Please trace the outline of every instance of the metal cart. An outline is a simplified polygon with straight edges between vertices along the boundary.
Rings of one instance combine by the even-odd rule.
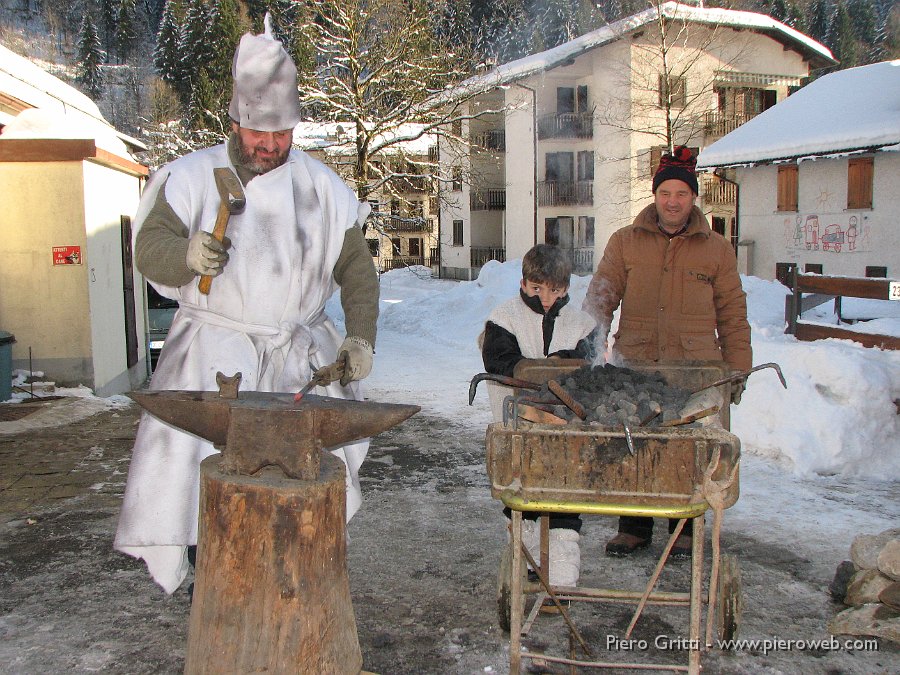
[[[626,429],[583,424],[552,425],[528,422],[514,415],[505,422],[490,424],[486,432],[487,468],[493,496],[511,510],[510,543],[502,555],[497,598],[501,626],[510,630],[510,673],[519,673],[523,661],[567,664],[573,673],[578,668],[629,668],[699,673],[701,652],[711,643],[714,622],[721,640],[735,637],[741,610],[740,572],[735,557],[719,555],[719,532],[722,512],[738,499],[737,469],[740,456],[740,440],[723,428],[634,428],[626,435]],[[643,590],[550,586],[549,579],[548,530],[550,513],[574,513],[613,516],[627,515],[682,519],[666,544],[654,572]],[[596,661],[576,657],[579,651],[586,656],[593,656],[567,609],[578,601],[630,603],[637,607],[624,638],[628,638],[646,604],[688,607],[688,664],[648,664]],[[675,540],[685,524],[693,529],[690,592],[666,592],[653,590]],[[523,651],[522,640],[535,626],[538,616],[550,606],[568,624],[569,652],[561,656]],[[637,368],[657,370],[672,384],[695,390],[727,375],[725,364],[698,362],[665,366],[656,363]],[[562,377],[575,367],[571,362],[539,360],[528,362],[515,376],[533,383]],[[540,560],[533,560],[522,542],[522,511],[540,511]],[[713,563],[708,586],[704,591],[705,513],[712,508],[715,516],[712,532]],[[706,636],[701,637],[703,603],[707,603]],[[539,581],[527,581],[526,560],[535,571]],[[719,414],[723,426],[728,428],[727,404]],[[723,401],[730,400],[728,384],[722,389]],[[534,599],[526,616],[529,597]]]

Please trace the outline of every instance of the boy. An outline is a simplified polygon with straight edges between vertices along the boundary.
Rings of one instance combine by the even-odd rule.
[[[592,351],[596,322],[590,315],[568,304],[571,264],[566,254],[554,246],[543,244],[531,248],[523,258],[519,296],[505,302],[492,310],[479,340],[486,372],[512,377],[517,363],[523,359],[558,358],[588,358]],[[553,514],[550,518],[550,534],[549,545],[551,585],[576,586],[580,571],[580,552],[578,544],[582,519],[576,514]],[[524,512],[523,539],[530,552],[537,552],[539,532],[536,521],[539,514],[535,512]],[[502,421],[502,400],[512,392],[509,388],[494,382],[487,382],[494,421]]]

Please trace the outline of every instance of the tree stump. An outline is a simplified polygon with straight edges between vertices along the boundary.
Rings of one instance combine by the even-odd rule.
[[[211,456],[201,463],[199,541],[185,673],[360,673],[362,662],[346,571],[345,503],[345,467],[339,459],[323,451],[319,476],[313,481],[289,480],[278,468],[266,467],[253,476],[221,473],[219,456]]]

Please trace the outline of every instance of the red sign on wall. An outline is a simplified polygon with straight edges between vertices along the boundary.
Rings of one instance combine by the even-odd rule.
[[[52,248],[53,261],[53,265],[68,265],[73,264],[78,265],[82,264],[81,246],[59,246]]]

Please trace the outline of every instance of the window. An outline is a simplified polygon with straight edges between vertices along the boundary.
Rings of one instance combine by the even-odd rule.
[[[419,200],[412,200],[409,205],[409,213],[410,217],[417,218],[422,218],[424,215],[424,202]]]
[[[401,256],[401,239],[398,237],[391,238],[392,256]]]
[[[463,220],[453,220],[453,246],[463,246]]]
[[[804,267],[804,273],[809,274],[823,274],[823,265],[814,263],[807,263]]]
[[[574,217],[560,217],[558,218],[549,218],[545,219],[545,243],[557,246],[563,249],[568,250],[573,249]]]
[[[887,278],[887,266],[865,266],[865,277],[870,278]]]
[[[452,133],[456,136],[462,136],[462,119],[454,119],[451,124],[451,129]]]
[[[873,202],[873,157],[853,158],[848,161],[848,190],[847,209],[871,209]]]
[[[570,152],[560,152],[558,153],[548,153],[545,157],[545,180],[549,182],[572,182],[574,177],[574,155]]]
[[[724,217],[720,217],[712,216],[712,227],[713,231],[723,236],[725,235],[726,220]]]
[[[392,216],[400,216],[401,212],[400,205],[400,201],[397,199],[391,199],[390,206],[390,212]]]
[[[798,211],[798,165],[782,165],[778,167],[777,180],[777,211]]]
[[[684,108],[686,104],[686,82],[684,77],[671,76],[667,77],[661,73],[659,76],[659,107],[664,108]]]
[[[371,256],[376,257],[379,255],[379,243],[378,239],[370,238],[366,239]]]
[[[429,213],[432,214],[437,214],[439,210],[439,206],[438,197],[434,195],[428,197]]]
[[[452,182],[451,189],[454,191],[462,191],[462,169],[459,167],[454,167],[452,171]]]
[[[786,262],[776,262],[776,267],[775,276],[776,280],[789,288],[792,288],[792,283],[794,271],[796,268],[796,263]]]
[[[579,216],[578,227],[578,246],[586,248],[593,248],[595,242],[594,235],[594,226],[595,218],[591,216]]]
[[[408,238],[409,256],[414,257],[418,257],[422,256],[422,238]]]
[[[558,245],[559,241],[559,226],[556,218],[545,218],[545,244]]]
[[[589,181],[594,179],[594,151],[580,151],[577,156],[577,180],[582,181]]]

